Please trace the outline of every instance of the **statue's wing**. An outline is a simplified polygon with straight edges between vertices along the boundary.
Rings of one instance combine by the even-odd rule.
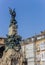
[[[12,14],[12,9],[10,7],[9,10],[10,14]]]
[[[15,15],[16,17],[15,7],[13,10],[13,15]]]

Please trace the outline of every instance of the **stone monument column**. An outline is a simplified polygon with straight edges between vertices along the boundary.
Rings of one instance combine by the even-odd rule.
[[[26,65],[26,60],[23,56],[22,52],[21,51],[21,47],[20,43],[21,39],[21,36],[17,34],[17,23],[16,18],[15,20],[16,14],[15,9],[12,10],[10,7],[9,10],[11,17],[9,28],[9,31],[7,36],[7,40],[5,42],[5,50],[3,56],[1,60],[0,65]]]

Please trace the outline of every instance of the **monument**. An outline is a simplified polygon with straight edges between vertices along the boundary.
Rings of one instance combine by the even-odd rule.
[[[9,10],[11,17],[9,28],[9,30],[6,41],[5,42],[5,49],[3,53],[2,59],[0,61],[0,65],[27,65],[27,61],[25,57],[24,57],[22,52],[20,43],[21,39],[21,36],[19,34],[18,36],[17,29],[18,28],[16,18],[15,20],[16,14],[15,9],[12,10],[10,7]]]

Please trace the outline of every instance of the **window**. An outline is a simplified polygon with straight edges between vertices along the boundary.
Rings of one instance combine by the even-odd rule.
[[[41,43],[40,44],[40,50],[45,50],[45,42]]]
[[[43,53],[40,53],[41,59],[43,61],[45,61],[45,52],[41,52]]]

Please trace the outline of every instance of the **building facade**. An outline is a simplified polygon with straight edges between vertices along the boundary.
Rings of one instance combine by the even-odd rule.
[[[45,65],[45,31],[44,31],[42,32],[38,35],[36,35],[32,37],[25,40],[24,40],[23,44],[25,45],[22,45],[23,49],[22,47],[23,51],[23,54],[24,52],[28,62],[28,65]]]

